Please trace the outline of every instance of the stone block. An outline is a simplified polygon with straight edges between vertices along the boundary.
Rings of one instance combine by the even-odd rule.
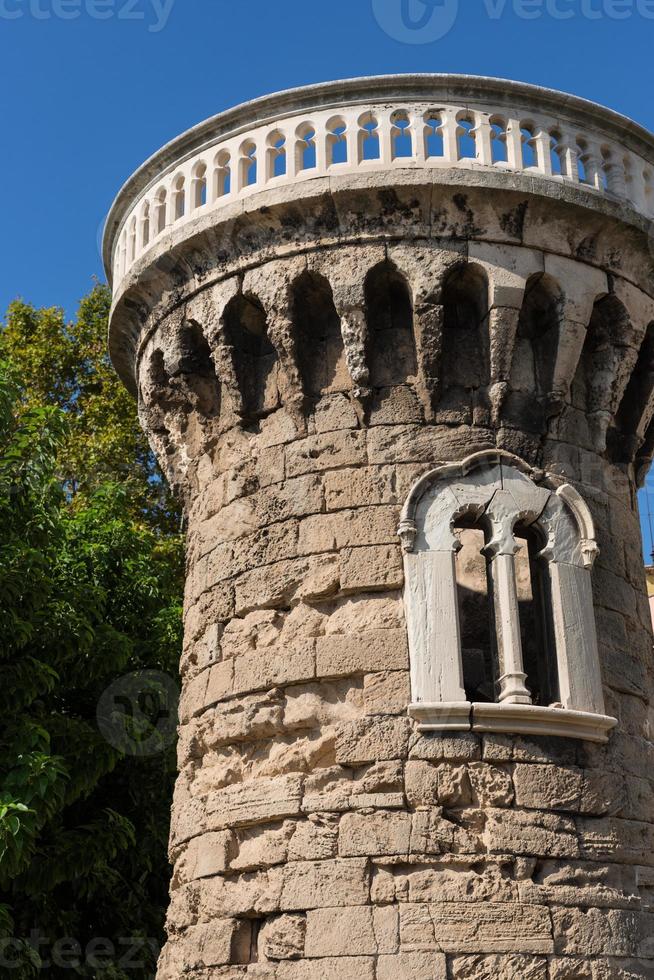
[[[403,758],[407,754],[410,730],[408,719],[400,718],[370,718],[340,726],[336,747],[336,761],[345,765],[356,765],[372,762]]]
[[[355,593],[363,591],[383,591],[403,588],[404,582],[404,572],[400,546],[394,544],[382,546],[347,548],[341,553],[341,588],[344,593]]]
[[[553,814],[516,810],[488,809],[486,827],[484,838],[491,853],[505,853],[528,856],[557,857],[565,858],[578,857],[579,847],[574,821],[570,818]]]
[[[472,790],[473,800],[476,805],[483,807],[507,807],[513,805],[515,793],[510,773],[499,766],[495,766],[481,762],[474,762],[467,767]]]
[[[255,691],[290,685],[312,680],[316,674],[315,658],[315,640],[308,638],[304,640],[297,640],[277,648],[259,648],[252,652],[238,656],[233,660],[233,671],[232,694],[236,696]]]
[[[338,852],[338,818],[331,815],[321,814],[323,815],[313,815],[297,824],[288,849],[288,859],[292,861],[305,861],[324,860],[336,857]]]
[[[351,466],[362,466],[366,464],[366,433],[359,431],[338,431],[311,436],[288,445],[285,449],[286,469],[287,479],[304,475]]]
[[[238,784],[214,791],[207,799],[207,819],[212,830],[241,827],[272,820],[300,815],[303,781],[303,776],[293,774],[270,778],[258,778],[242,784]]]
[[[388,671],[388,672],[368,674],[364,679],[363,693],[365,713],[369,715],[404,715],[411,700],[410,681],[408,672]]]
[[[410,806],[414,808],[426,806],[437,805],[438,801],[438,768],[430,763],[419,761],[408,761],[405,767],[405,792]]]
[[[335,957],[322,959],[280,963],[276,975],[277,980],[375,980],[375,958],[359,956]]]
[[[398,503],[393,487],[394,481],[394,472],[392,466],[383,467],[349,468],[327,472],[324,478],[325,497],[328,510],[332,511],[364,506],[371,506]]]
[[[388,955],[380,956],[377,962],[377,969],[376,980],[447,980],[447,970],[445,956],[434,952],[412,953],[403,952],[398,955]]]
[[[410,759],[429,761],[437,761],[464,762],[481,759],[481,740],[478,736],[461,733],[461,734],[447,736],[436,733],[413,736],[409,755]]]
[[[410,850],[411,828],[412,823],[410,813],[382,812],[373,813],[353,813],[344,815],[341,820],[339,832],[339,854],[344,857],[398,855],[408,855]]]
[[[652,931],[654,917],[635,912],[606,909],[588,909],[583,911],[575,909],[554,909],[552,913],[556,948],[556,952],[561,955],[574,955],[593,956],[604,955],[625,957],[642,955],[646,956],[654,954],[654,943]]]
[[[309,958],[325,958],[329,956],[346,956],[356,951],[357,955],[377,955],[377,943],[373,923],[373,909],[369,905],[350,908],[332,908],[309,911],[307,915],[307,925],[305,955]]]
[[[458,980],[548,980],[548,964],[547,959],[517,955],[497,955],[493,956],[478,956],[456,957],[451,961],[452,977]]]
[[[331,635],[318,637],[316,641],[316,669],[318,677],[339,677],[383,671],[408,670],[409,663],[407,639],[405,630],[385,629],[361,632],[355,635]]]
[[[518,764],[514,768],[513,779],[517,806],[536,809],[558,810],[576,813],[580,810],[583,785],[583,772],[579,769],[570,767],[564,768],[559,766]]]
[[[294,911],[343,906],[367,905],[369,894],[369,873],[366,860],[354,859],[347,860],[339,859],[326,861],[289,863],[283,870],[283,883],[280,906],[283,911]]]
[[[399,516],[397,507],[377,506],[317,515],[309,517],[301,522],[298,549],[300,555],[308,555],[328,551],[378,545],[392,545],[400,552],[397,531]]]
[[[236,848],[235,837],[231,830],[208,833],[191,839],[176,866],[176,870],[182,880],[187,881],[220,874],[224,874],[228,871],[231,859],[236,855]]]
[[[231,861],[231,870],[240,872],[253,871],[284,863],[287,859],[289,846],[289,842],[295,832],[295,824],[289,821],[278,827],[269,827],[261,829],[246,830],[238,832],[238,852]]]
[[[270,960],[292,960],[301,959],[304,955],[306,924],[306,917],[299,915],[281,915],[265,922],[259,934],[258,941],[258,949],[263,958]]]
[[[552,924],[549,911],[546,907],[513,905],[504,903],[448,903],[426,906],[408,904],[400,906],[400,938],[402,951],[422,951],[430,949],[448,953],[513,953],[544,955],[553,953]]]

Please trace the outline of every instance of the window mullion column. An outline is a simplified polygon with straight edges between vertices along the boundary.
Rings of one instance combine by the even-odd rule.
[[[491,540],[484,550],[490,564],[490,572],[497,641],[499,702],[513,704],[532,704],[532,698],[525,684],[527,677],[524,669],[515,565],[515,555],[519,548],[513,533],[512,519],[504,517],[498,522],[493,521],[493,532]]]

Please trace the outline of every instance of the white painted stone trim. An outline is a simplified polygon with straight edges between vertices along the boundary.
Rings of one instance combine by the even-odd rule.
[[[537,483],[546,476],[508,453],[492,451],[473,455],[460,463],[443,465],[427,473],[413,486],[402,512],[399,533],[403,546],[406,583],[405,602],[411,664],[412,702],[408,712],[422,730],[483,730],[556,735],[604,742],[617,721],[605,715],[590,573],[598,551],[591,512],[577,491],[566,484],[555,491]],[[455,524],[464,515],[485,523],[489,540],[483,550],[490,562],[500,671],[498,704],[472,705],[465,698],[455,563],[459,543],[454,531]],[[561,703],[547,707],[532,706],[523,666],[514,558],[518,546],[513,532],[518,523],[538,528],[546,543],[539,556],[548,566]]]
[[[120,193],[108,219],[104,247],[105,262],[116,296],[129,269],[175,226],[191,225],[200,214],[217,211],[237,200],[245,200],[270,187],[290,186],[323,177],[404,169],[492,171],[505,174],[524,173],[551,183],[574,185],[589,195],[625,202],[644,217],[654,218],[654,195],[648,192],[654,176],[654,158],[650,134],[627,119],[583,100],[526,85],[455,76],[403,76],[355,80],[282,93],[230,111],[191,130],[147,161]],[[410,154],[400,156],[397,140],[402,134],[396,123],[399,113],[409,119]],[[366,123],[374,120],[379,152],[372,158],[365,153]],[[473,122],[474,153],[468,157],[462,141],[464,119]],[[309,133],[316,157],[309,167],[304,156]],[[348,158],[341,163],[332,158],[335,144],[344,147]],[[429,142],[435,131],[443,145],[436,147]],[[499,123],[504,133],[493,136],[492,124]],[[535,163],[529,163],[526,146],[535,152]],[[284,172],[276,172],[275,161],[284,160]],[[256,159],[256,176],[249,163]],[[428,121],[439,120],[436,131]],[[345,127],[338,140],[333,133]]]

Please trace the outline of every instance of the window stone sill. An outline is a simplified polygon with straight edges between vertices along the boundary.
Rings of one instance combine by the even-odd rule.
[[[468,731],[573,738],[603,744],[608,742],[611,730],[617,725],[617,719],[608,716],[567,709],[517,704],[501,704],[458,702],[443,703],[412,703],[408,709],[409,716],[417,722],[419,731]]]

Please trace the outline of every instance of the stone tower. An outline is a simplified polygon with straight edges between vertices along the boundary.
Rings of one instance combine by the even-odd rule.
[[[166,474],[184,502],[189,537],[179,761],[170,843],[174,866],[167,946],[160,961],[159,980],[258,977],[267,980],[595,980],[654,978],[654,669],[636,495],[654,450],[654,278],[650,231],[654,210],[654,137],[626,118],[584,100],[521,84],[471,77],[416,75],[329,83],[270,96],[219,115],[181,136],[149,160],[121,189],[107,222],[104,259],[115,291],[109,343],[115,367],[138,400],[140,417]]]

